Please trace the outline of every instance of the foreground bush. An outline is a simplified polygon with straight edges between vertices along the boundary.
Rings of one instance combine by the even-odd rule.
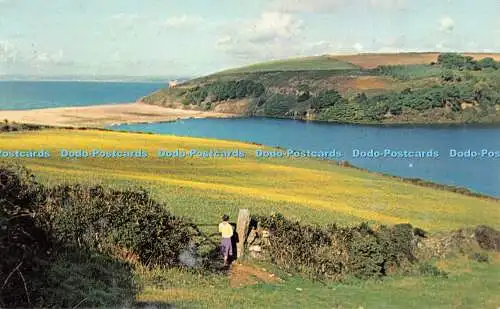
[[[0,307],[72,307],[79,304],[83,307],[109,306],[122,306],[134,301],[136,289],[131,266],[123,261],[124,253],[135,262],[150,267],[170,267],[183,265],[181,256],[192,244],[192,238],[195,233],[191,223],[174,216],[162,205],[151,199],[145,191],[120,190],[74,185],[46,187],[38,183],[30,172],[22,167],[0,166]]]
[[[87,187],[79,185],[68,185],[54,187],[48,192],[46,209],[51,218],[51,225],[59,239],[81,245],[104,252],[125,249],[138,257],[139,262],[147,266],[171,267],[181,265],[179,258],[180,254],[188,248],[193,231],[190,227],[190,223],[174,216],[162,205],[151,199],[146,191],[138,191],[126,190],[122,191],[107,189],[99,186],[95,187]]]
[[[301,224],[299,222],[288,220],[279,214],[268,217],[258,217],[254,218],[262,228],[269,231],[268,241],[265,248],[271,261],[287,269],[307,274],[314,278],[340,280],[349,276],[354,276],[360,278],[374,278],[383,276],[392,272],[403,271],[409,267],[416,259],[413,252],[419,237],[414,234],[423,234],[422,230],[418,229],[414,230],[410,224],[402,224],[391,227],[380,226],[376,231],[365,224],[353,227],[340,227],[336,225],[331,225],[324,228]]]
[[[34,180],[33,176],[25,168],[0,166],[0,307],[73,307],[80,303],[87,307],[124,305],[135,298],[135,286],[131,270],[128,265],[102,253],[93,252],[82,246],[59,240],[51,229],[42,206],[46,200],[48,190]]]

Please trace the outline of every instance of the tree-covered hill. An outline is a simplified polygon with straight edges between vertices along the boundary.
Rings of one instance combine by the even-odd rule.
[[[174,107],[235,112],[248,116],[259,116],[355,123],[500,123],[500,62],[489,55],[475,57],[452,53],[437,54],[430,63],[417,63],[430,59],[428,55],[414,59],[418,54],[412,54],[411,61],[393,57],[396,63],[406,62],[411,64],[391,64],[387,61],[375,67],[359,66],[327,56],[303,58],[269,62],[221,72],[192,80],[175,88],[161,90],[142,99],[146,103]],[[354,59],[359,62],[363,54]]]

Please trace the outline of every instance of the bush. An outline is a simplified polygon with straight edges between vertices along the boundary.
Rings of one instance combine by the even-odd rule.
[[[312,99],[311,106],[311,108],[315,110],[316,111],[320,111],[327,108],[334,106],[337,104],[340,104],[345,103],[345,99],[340,95],[340,93],[335,90],[327,90],[329,91],[322,92]]]
[[[51,210],[51,225],[60,240],[78,244],[100,251],[114,250],[116,246],[127,249],[138,256],[140,262],[151,267],[155,266],[168,267],[181,265],[179,258],[180,253],[187,248],[193,233],[189,222],[174,216],[162,205],[151,199],[147,193],[143,190],[136,191],[128,190],[121,191],[108,189],[98,186],[94,187],[88,187],[76,185],[58,186],[49,191],[47,208]]]
[[[43,296],[43,289],[37,288],[37,284],[41,279],[41,274],[45,266],[50,263],[53,258],[51,252],[55,245],[49,234],[39,225],[36,209],[37,203],[43,195],[42,187],[33,179],[28,171],[19,167],[13,167],[7,168],[0,165],[0,285],[0,306],[12,307],[29,306]]]
[[[193,246],[193,239],[197,229],[192,223],[172,215],[165,206],[151,199],[144,190],[114,190],[97,186],[65,185],[46,187],[38,183],[29,171],[20,166],[0,166],[0,284],[6,284],[0,288],[0,307],[45,307],[104,306],[108,307],[125,305],[134,300],[136,289],[131,266],[123,261],[125,252],[136,263],[151,267],[164,267],[183,266],[181,259],[182,253]],[[209,265],[208,259],[219,260],[219,256],[208,256],[202,261]]]
[[[413,252],[415,244],[415,239],[412,226],[407,224],[390,227],[382,226],[375,230],[365,224],[353,227],[340,227],[336,225],[331,225],[324,228],[301,224],[296,221],[288,220],[280,214],[275,214],[269,217],[262,216],[253,218],[263,228],[269,230],[269,241],[265,246],[268,253],[268,258],[279,266],[291,271],[297,271],[316,279],[324,279],[341,280],[348,276],[354,276],[360,278],[375,278],[383,276],[393,271],[404,268],[416,261]]]
[[[43,209],[49,190],[36,182],[32,174],[26,169],[16,166],[0,166],[0,284],[0,307],[72,307],[83,301],[88,305],[121,305],[135,297],[135,287],[130,269],[126,264],[116,261],[113,257],[98,253],[92,253],[87,248],[77,246],[73,243],[58,240]]]
[[[454,53],[443,53],[438,56],[438,63],[443,67],[448,69],[473,70],[477,70],[481,69],[477,62],[478,61],[473,60],[473,57],[468,56],[464,56],[460,54]]]
[[[294,97],[279,94],[275,94],[270,97],[264,104],[264,115],[266,116],[283,117],[287,115],[296,102]]]
[[[480,247],[485,250],[493,250],[500,251],[500,232],[490,227],[486,226],[477,226],[474,231],[474,236]]]

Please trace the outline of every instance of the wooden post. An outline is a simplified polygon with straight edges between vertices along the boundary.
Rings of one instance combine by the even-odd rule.
[[[248,209],[240,209],[239,212],[238,216],[236,229],[238,237],[237,250],[237,258],[243,257],[244,253],[244,247],[249,226],[250,222],[250,213]]]

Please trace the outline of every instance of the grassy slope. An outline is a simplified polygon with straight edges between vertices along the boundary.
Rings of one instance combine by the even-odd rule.
[[[398,309],[402,308],[463,309],[479,308],[484,309],[497,309],[500,302],[500,296],[497,292],[500,288],[500,254],[491,254],[492,262],[489,264],[473,262],[464,257],[438,262],[438,266],[448,273],[448,278],[434,277],[392,277],[379,281],[352,282],[348,284],[323,284],[306,280],[275,271],[285,282],[277,284],[262,284],[237,288],[227,288],[229,281],[225,278],[206,278],[174,270],[168,271],[155,271],[153,275],[146,275],[150,281],[153,276],[157,281],[160,277],[168,283],[169,289],[163,289],[150,286],[138,297],[143,301],[156,301],[176,304],[180,308],[312,308],[357,309],[361,308],[378,309]],[[297,287],[303,290],[298,292]]]
[[[276,71],[286,71],[293,70],[297,71],[316,70],[343,70],[365,68],[374,68],[380,65],[410,65],[429,64],[437,61],[439,53],[430,52],[428,53],[398,53],[376,54],[337,55],[329,55],[295,58],[265,62],[228,70],[221,71],[216,75],[221,75],[237,73],[246,73]],[[465,56],[472,56],[474,59],[479,60],[487,57],[491,57],[500,62],[500,54],[484,53],[464,53]]]
[[[255,159],[254,154],[259,146],[227,141],[116,132],[47,130],[48,131],[0,134],[0,143],[3,149],[23,149],[44,148],[54,151],[51,159],[24,159],[24,163],[51,181],[101,181],[115,184],[138,183],[151,188],[158,198],[168,203],[175,213],[188,216],[200,223],[212,223],[217,221],[220,213],[229,212],[234,216],[239,208],[248,207],[254,212],[280,211],[287,215],[297,217],[309,222],[324,223],[335,221],[346,223],[365,221],[390,224],[408,222],[432,231],[445,230],[458,227],[485,224],[500,227],[499,202],[474,198],[444,191],[421,187],[385,177],[310,159],[283,160],[273,159]],[[151,155],[147,160],[131,159],[98,159],[70,160],[58,158],[57,152],[60,148],[73,149],[147,149]],[[176,148],[197,149],[241,149],[247,152],[248,159],[160,159],[155,157],[158,149],[178,149]]]
[[[359,69],[359,67],[348,62],[339,60],[326,56],[320,56],[318,57],[313,57],[295,58],[284,60],[278,60],[260,63],[248,66],[228,70],[217,73],[219,75],[238,73],[269,72],[270,71],[296,71],[319,70],[342,70]]]
[[[179,137],[97,131],[49,130],[0,134],[0,149],[48,149],[53,151],[52,159],[18,160],[31,168],[48,183],[69,182],[105,183],[113,186],[143,185],[150,189],[177,214],[189,216],[199,223],[215,223],[222,212],[230,212],[234,218],[238,208],[247,207],[253,212],[280,211],[288,215],[299,217],[308,222],[325,223],[335,221],[351,223],[367,220],[384,223],[409,222],[434,231],[469,225],[486,224],[499,227],[499,203],[416,186],[360,171],[311,160],[258,160],[252,157],[244,160],[228,159],[163,160],[150,158],[143,161],[136,159],[118,161],[109,159],[61,160],[55,155],[58,148],[77,149],[147,149],[152,156],[158,148],[171,149],[179,148],[202,149],[214,148],[225,149],[237,148],[250,152],[254,151],[258,146],[235,142]],[[480,264],[461,258],[445,262],[440,266],[450,273],[449,278],[389,278],[383,281],[346,284],[319,284],[271,269],[286,281],[279,284],[263,284],[238,288],[228,288],[228,278],[220,276],[201,277],[188,272],[177,270],[139,271],[138,277],[146,286],[138,298],[142,301],[172,303],[184,308],[334,308],[497,308],[500,298],[495,292],[499,289],[500,256],[496,253],[491,264]]]

